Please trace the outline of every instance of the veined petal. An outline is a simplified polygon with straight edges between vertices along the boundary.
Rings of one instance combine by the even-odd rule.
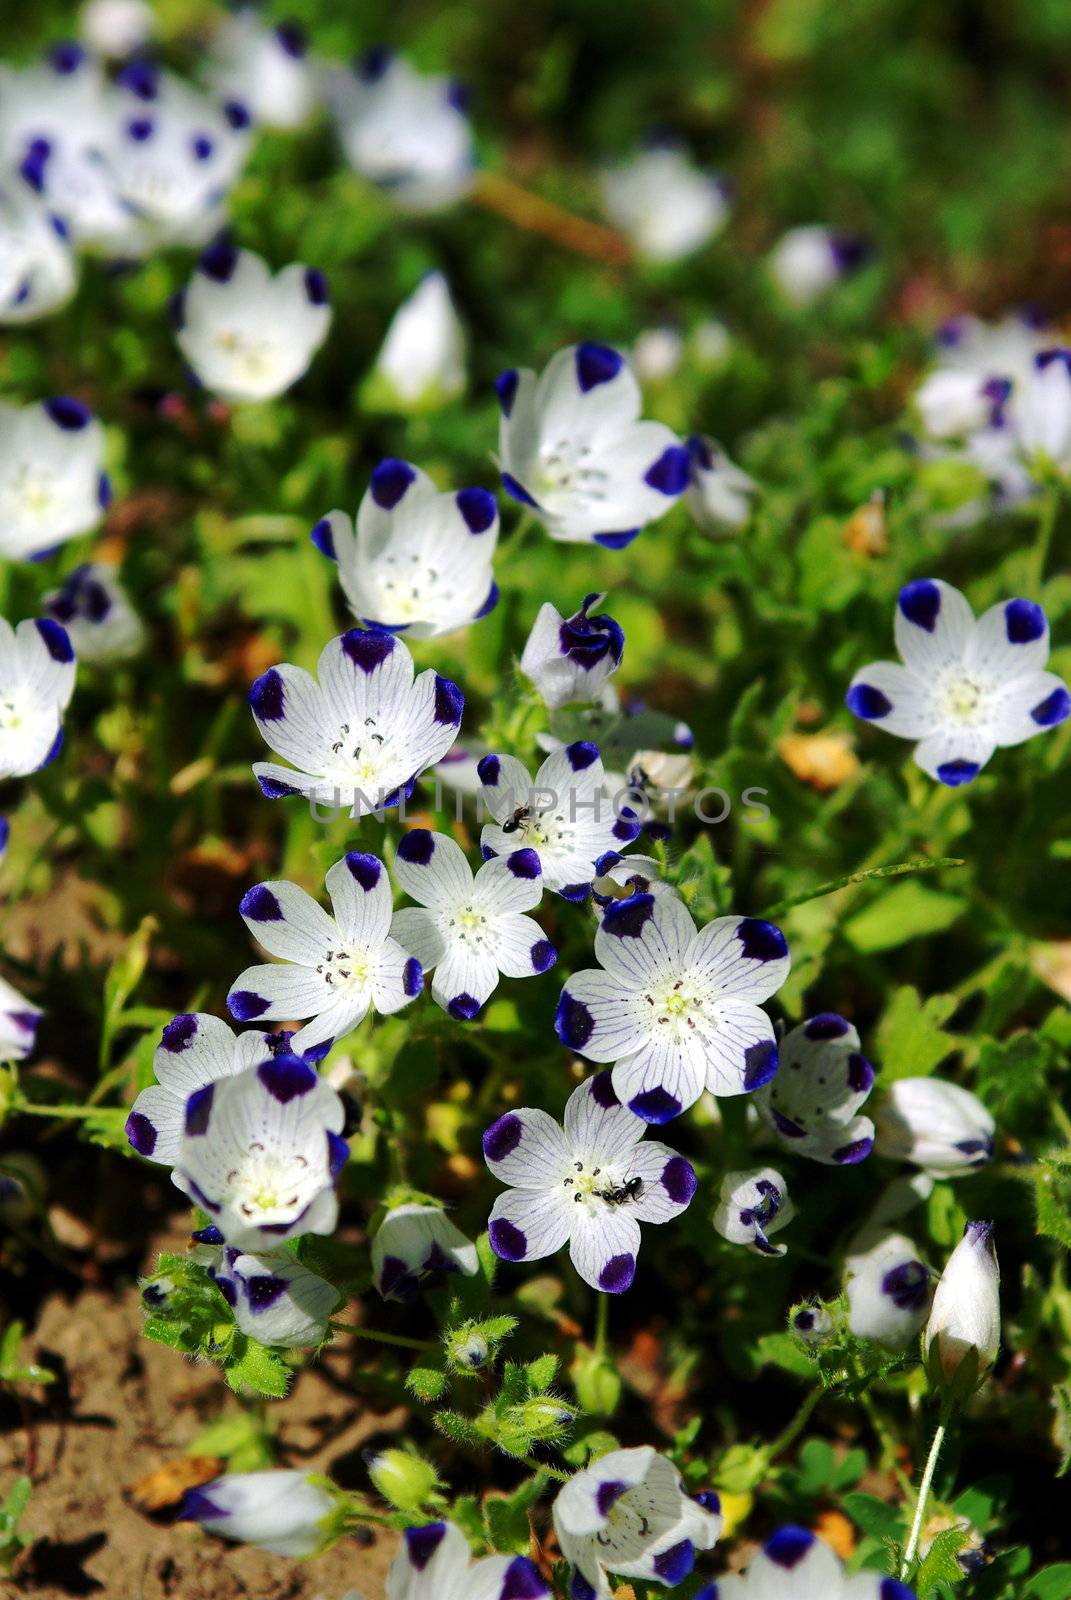
[[[505,915],[498,918],[494,925],[494,958],[501,973],[508,978],[523,978],[544,972],[555,964],[556,951],[546,938],[540,925],[526,915]]]
[[[676,1041],[673,1037],[649,1033],[638,1048],[617,1063],[613,1070],[613,1087],[622,1103],[645,1122],[661,1124],[680,1114],[694,1103],[703,1091],[710,1071],[708,1049],[700,1040]]]
[[[407,1005],[421,992],[422,978],[410,953],[391,937],[387,937],[375,953],[373,974],[370,987],[372,1004],[380,1014],[392,1014]]]
[[[445,1010],[459,1020],[472,1020],[498,984],[499,968],[494,958],[460,942],[445,940],[445,952],[435,969],[432,981],[432,998]]]
[[[1028,672],[1008,682],[995,704],[992,727],[998,746],[1005,747],[1019,744],[1065,721],[1071,711],[1071,697],[1062,679],[1052,672]]]
[[[390,936],[410,954],[418,960],[424,973],[430,972],[445,954],[446,946],[432,913],[422,907],[406,907],[395,913],[390,924]]]
[[[645,985],[658,978],[668,978],[677,974],[685,963],[686,955],[696,936],[695,924],[683,902],[674,896],[635,895],[612,903],[606,910],[595,936],[595,956],[607,971],[625,985]]]
[[[574,1222],[572,1210],[583,1211],[584,1207],[571,1207],[567,1192],[560,1187],[554,1190],[509,1189],[497,1198],[489,1217],[488,1228],[491,1245],[500,1258],[511,1261],[534,1260],[553,1254],[566,1243]]]
[[[475,898],[488,915],[496,917],[512,917],[537,907],[542,897],[543,885],[539,859],[534,850],[529,848],[512,851],[510,855],[487,861],[479,869],[475,878]]]
[[[876,725],[897,736],[917,739],[926,735],[935,724],[930,686],[913,671],[896,663],[879,661],[860,670],[853,679],[846,696],[847,707],[857,716]]]
[[[765,1012],[751,1002],[733,997],[719,1002],[717,1006],[717,1028],[712,1037],[706,1041],[706,1087],[713,1093],[726,1097],[750,1091],[769,1080],[777,1066],[777,1052],[773,1024]]]
[[[386,1588],[387,1600],[428,1600],[432,1596],[442,1595],[445,1600],[460,1600],[469,1574],[471,1552],[462,1531],[452,1522],[433,1522],[406,1529],[398,1552],[388,1572]]]
[[[590,1286],[603,1292],[622,1293],[630,1287],[634,1277],[641,1236],[639,1225],[634,1217],[603,1208],[598,1214],[581,1205],[573,1207],[577,1215],[573,1221],[570,1248],[570,1257],[578,1273]]]
[[[546,1112],[537,1108],[521,1108],[506,1113],[488,1128],[483,1136],[483,1150],[488,1167],[499,1180],[516,1188],[539,1191],[558,1185],[570,1169],[572,1158],[571,1146],[558,1123]]]
[[[357,852],[349,852],[343,859],[333,864],[326,874],[326,886],[332,902],[336,922],[346,944],[372,948],[380,944],[387,936],[392,914],[392,896],[386,868],[376,856]]]
[[[975,622],[971,607],[961,592],[942,580],[918,579],[905,586],[898,599],[894,627],[897,648],[905,664],[925,680],[952,663],[963,660],[974,634]]]
[[[228,1006],[239,1021],[288,1020],[313,1016],[327,1008],[334,999],[332,989],[316,971],[309,967],[289,964],[262,964],[246,968],[235,981],[228,995]]]
[[[778,927],[757,917],[717,917],[698,932],[686,958],[691,971],[717,995],[730,995],[742,1000],[766,1000],[779,989],[787,977],[792,962],[784,935]]]
[[[686,1159],[661,1142],[644,1140],[636,1146],[628,1166],[627,1178],[640,1177],[643,1181],[643,1190],[634,1206],[634,1213],[640,1222],[659,1224],[672,1220],[687,1208],[696,1190],[697,1182],[694,1170]]]
[[[404,834],[395,853],[394,876],[407,894],[424,906],[441,911],[454,906],[471,896],[473,880],[472,870],[460,845],[450,836],[419,828]]]
[[[647,1027],[641,1012],[642,1002],[635,992],[600,968],[585,970],[570,977],[559,1001],[555,1024],[560,1039],[566,1047],[577,1051],[594,1061],[613,1061],[640,1048],[647,1035]]]
[[[1021,598],[1013,598],[992,606],[978,618],[965,654],[965,666],[976,669],[999,680],[1011,679],[1021,674],[1042,672],[1048,659],[1050,642],[1048,622],[1043,608],[1037,603]]]
[[[616,1094],[608,1072],[601,1072],[586,1080],[573,1091],[566,1105],[564,1116],[565,1138],[572,1149],[583,1154],[592,1165],[598,1159],[609,1165],[612,1161],[633,1161],[633,1149],[645,1133],[645,1124],[622,1104]]]
[[[917,744],[913,752],[914,759],[921,769],[948,786],[957,787],[972,781],[994,753],[996,742],[989,733],[952,725],[940,728]]]
[[[305,670],[289,664],[272,667],[255,681],[250,691],[250,703],[259,731],[271,749],[305,772],[320,771],[331,740],[338,735],[333,732],[324,695],[316,680]]]
[[[338,931],[334,922],[314,899],[297,885],[285,880],[272,880],[256,886],[245,894],[239,907],[243,920],[259,944],[275,957],[313,967],[321,961],[325,952],[338,942]]]

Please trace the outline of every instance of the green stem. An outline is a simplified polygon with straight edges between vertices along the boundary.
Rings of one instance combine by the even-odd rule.
[[[334,1332],[347,1333],[357,1337],[389,1345],[421,1351],[433,1351],[439,1348],[437,1342],[419,1339],[332,1320],[329,1325]]]
[[[912,1525],[902,1561],[900,1575],[901,1580],[906,1578],[916,1556],[924,1515],[940,1453],[946,1433],[946,1423],[943,1419],[936,1429],[920,1486]]]
[[[561,1483],[570,1482],[570,1475],[563,1471],[548,1464],[539,1461],[533,1457],[526,1456],[520,1458],[523,1464],[533,1471],[550,1477]]]
[[[1033,575],[1036,586],[1040,590],[1044,581],[1044,574],[1059,512],[1062,493],[1059,483],[1049,486],[1042,503],[1039,513],[1039,525],[1037,542],[1033,554]]]
[[[923,858],[876,868],[863,869],[826,883],[763,909],[759,915],[768,919],[778,916],[799,905],[842,889],[868,880],[895,877],[909,873],[924,872],[945,868],[957,868],[966,865],[962,858],[939,858]]]
[[[768,1463],[785,1451],[795,1440],[804,1429],[812,1413],[825,1392],[821,1386],[815,1386],[804,1399],[795,1416],[783,1431],[767,1447],[765,1453]]]
[[[62,1104],[54,1105],[38,1104],[21,1100],[15,1100],[10,1107],[13,1114],[27,1114],[59,1119],[113,1118],[125,1120],[129,1109],[125,1107],[104,1107],[93,1105],[84,1105]]]
[[[607,1344],[609,1296],[603,1292],[597,1295],[595,1343],[594,1347],[597,1355],[601,1356],[605,1354]]]

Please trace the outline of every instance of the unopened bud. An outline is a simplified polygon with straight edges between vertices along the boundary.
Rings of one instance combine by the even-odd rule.
[[[422,1508],[439,1481],[431,1464],[409,1449],[392,1447],[366,1458],[369,1476],[376,1489],[390,1504],[403,1511],[411,1512]]]
[[[931,1379],[950,1384],[968,1360],[979,1377],[995,1362],[1000,1342],[999,1269],[990,1222],[969,1222],[939,1281],[924,1334],[924,1346]]]

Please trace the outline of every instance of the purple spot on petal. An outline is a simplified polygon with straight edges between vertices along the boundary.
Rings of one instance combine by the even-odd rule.
[[[92,413],[81,401],[69,396],[57,396],[44,402],[44,409],[51,419],[61,428],[66,431],[80,431],[88,425],[92,418]]]
[[[940,764],[935,771],[939,780],[947,786],[954,787],[962,786],[974,780],[980,770],[980,764],[964,759],[956,759],[949,762]]]
[[[603,1109],[609,1109],[621,1104],[613,1085],[611,1070],[605,1070],[596,1074],[588,1081],[591,1098]]]
[[[550,1594],[550,1590],[536,1567],[527,1557],[518,1556],[511,1561],[504,1574],[498,1600],[537,1600]]]
[[[630,1487],[627,1483],[617,1480],[610,1480],[600,1483],[596,1491],[596,1505],[599,1513],[603,1518],[607,1517],[612,1507]]]
[[[518,878],[532,880],[538,878],[541,874],[541,866],[540,859],[536,851],[528,846],[511,853],[506,859],[506,864],[511,873]]]
[[[573,771],[584,771],[599,759],[599,751],[596,745],[588,741],[577,741],[565,747],[564,753]]]
[[[494,1251],[500,1258],[510,1261],[523,1260],[527,1253],[528,1244],[526,1236],[519,1228],[504,1218],[493,1218],[489,1225],[489,1241]]]
[[[621,370],[624,364],[623,358],[615,349],[588,341],[576,346],[575,359],[577,382],[582,393],[587,393],[597,386],[612,381]]]
[[[273,1098],[284,1104],[311,1091],[319,1081],[317,1074],[308,1064],[295,1055],[281,1052],[257,1067],[257,1077]]]
[[[128,1141],[137,1153],[147,1157],[151,1155],[156,1146],[158,1135],[155,1126],[144,1114],[132,1111],[126,1120],[125,1129]]]
[[[1010,643],[1019,645],[1033,642],[1044,635],[1046,624],[1045,612],[1040,605],[1024,599],[1016,598],[1007,602],[1004,607],[1006,634]]]
[[[464,705],[464,695],[455,683],[436,674],[435,681],[434,713],[436,721],[440,724],[458,726],[461,721]]]
[[[66,629],[51,618],[37,618],[35,622],[35,626],[51,658],[62,664],[74,661],[74,652]]]
[[[869,1093],[875,1080],[875,1071],[867,1059],[857,1052],[851,1052],[848,1058],[848,1083],[855,1092],[861,1094]]]
[[[887,715],[893,708],[892,702],[882,691],[871,685],[857,682],[850,687],[845,697],[846,706],[855,715],[865,720],[875,720]]]
[[[818,1013],[804,1024],[804,1036],[810,1040],[829,1040],[844,1036],[849,1030],[850,1025],[843,1017],[834,1013]]]
[[[663,1124],[680,1114],[683,1108],[681,1101],[659,1086],[642,1092],[629,1101],[629,1108],[639,1117],[646,1122],[658,1125]]]
[[[654,896],[644,893],[638,893],[621,900],[615,900],[605,912],[602,921],[602,932],[619,937],[640,937],[653,914],[654,906]]]
[[[523,1124],[520,1118],[513,1113],[507,1113],[490,1126],[484,1133],[482,1143],[486,1159],[493,1162],[501,1161],[517,1148],[523,1136]]]
[[[779,1054],[776,1044],[769,1040],[761,1040],[747,1047],[744,1053],[744,1092],[750,1092],[763,1086],[776,1076],[779,1069]]]
[[[489,754],[481,758],[477,766],[477,773],[482,783],[488,787],[494,787],[498,785],[501,767],[500,759],[497,755]]]
[[[500,407],[505,417],[510,417],[519,382],[519,373],[514,369],[510,369],[500,374],[495,381],[495,388]]]
[[[697,1188],[697,1177],[689,1161],[675,1154],[666,1164],[661,1175],[660,1182],[669,1197],[675,1204],[683,1206],[689,1203]]]
[[[557,952],[553,944],[545,939],[536,941],[531,947],[530,956],[534,971],[538,973],[544,973],[554,966],[557,960]]]
[[[196,1036],[199,1028],[198,1020],[196,1014],[178,1014],[163,1029],[161,1039],[161,1047],[172,1053],[179,1053],[187,1048]]]
[[[687,450],[681,446],[672,446],[667,448],[654,464],[644,473],[644,480],[649,486],[670,497],[678,496],[686,489],[689,479],[689,460]]]
[[[378,464],[371,474],[370,489],[374,502],[383,509],[392,510],[401,500],[416,477],[414,469],[407,463],[398,459],[388,458]]]
[[[470,532],[475,535],[482,534],[492,527],[497,517],[497,502],[491,493],[481,488],[471,488],[458,491],[454,498],[458,509]]]
[[[310,533],[310,538],[314,545],[326,556],[332,560],[337,560],[337,553],[335,549],[333,535],[330,522],[327,518],[322,518],[315,524]]]
[[[921,579],[910,583],[901,590],[898,602],[901,612],[908,620],[928,633],[933,633],[941,607],[941,593],[936,584],[930,579]]]
[[[239,907],[240,914],[255,921],[284,921],[283,911],[276,895],[265,885],[258,885],[248,891],[243,897]]]
[[[461,1021],[472,1021],[478,1015],[480,1008],[480,1002],[467,992],[461,992],[453,997],[448,1003],[447,1008],[448,1014],[456,1020]]]
[[[517,479],[504,470],[501,474],[502,485],[507,494],[517,502],[539,510],[538,503]]]
[[[384,631],[353,628],[342,635],[341,640],[343,651],[350,661],[366,674],[370,674],[383,664],[395,649],[395,638],[389,633]]]
[[[315,306],[323,306],[329,303],[330,295],[328,281],[324,273],[319,269],[310,267],[305,270],[304,279],[305,292],[310,303]]]
[[[200,1136],[207,1133],[216,1084],[210,1083],[194,1091],[186,1101],[184,1126],[186,1136]]]
[[[628,1251],[613,1256],[606,1262],[598,1276],[598,1287],[606,1293],[622,1293],[630,1287],[634,1279],[636,1264],[635,1257]]]
[[[1071,712],[1071,696],[1062,684],[1031,710],[1030,715],[1033,721],[1040,727],[1049,727],[1056,726],[1064,722]]]
[[[793,1570],[807,1554],[815,1543],[815,1535],[799,1526],[789,1525],[777,1531],[766,1543],[763,1550],[767,1558],[776,1565],[786,1570]]]
[[[347,853],[345,858],[347,867],[352,877],[365,892],[371,892],[379,884],[383,871],[381,862],[373,855],[354,851]]]
[[[568,1048],[581,1051],[594,1032],[594,1019],[590,1010],[585,1004],[574,999],[566,989],[562,993],[557,1006],[555,1018],[555,1029],[561,1042]]]
[[[446,1534],[446,1523],[439,1522],[406,1529],[404,1534],[407,1556],[412,1566],[418,1571],[423,1571],[428,1565]]]
[[[407,996],[413,998],[421,992],[424,978],[423,967],[417,958],[411,957],[407,960],[403,973],[403,989]]]
[[[272,668],[255,680],[249,692],[249,702],[256,718],[263,721],[281,720],[285,713],[285,696],[284,681],[276,669]]]
[[[684,1540],[652,1558],[655,1572],[665,1584],[670,1586],[678,1584],[693,1570],[695,1558],[694,1546],[690,1540]]]
[[[832,1159],[836,1164],[847,1165],[857,1164],[865,1159],[870,1153],[873,1147],[873,1138],[865,1137],[832,1151]]]

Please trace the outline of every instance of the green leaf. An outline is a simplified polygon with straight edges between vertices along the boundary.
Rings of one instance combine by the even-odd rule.
[[[962,1528],[954,1527],[942,1530],[935,1537],[925,1558],[919,1567],[914,1580],[914,1587],[920,1600],[925,1600],[935,1592],[938,1583],[959,1583],[965,1575],[956,1558],[958,1553],[969,1540],[969,1532]]]
[[[877,1059],[880,1063],[882,1083],[903,1077],[928,1075],[954,1048],[954,1040],[941,1026],[952,1016],[957,1004],[956,996],[938,993],[923,1001],[917,989],[906,985],[895,990],[877,1029]]]
[[[1050,1158],[1042,1158],[1035,1171],[1035,1192],[1038,1233],[1055,1239],[1066,1248],[1071,1249],[1071,1172]]]
[[[224,1365],[224,1375],[230,1387],[237,1393],[250,1392],[270,1398],[283,1398],[287,1394],[293,1375],[292,1371],[278,1354],[256,1341],[238,1333],[234,1338],[230,1358]]]
[[[895,886],[876,898],[846,923],[843,932],[850,944],[860,953],[871,954],[895,948],[906,943],[944,931],[955,923],[966,909],[968,902],[964,897],[937,890],[918,882],[906,882]]]
[[[486,1447],[488,1441],[485,1435],[467,1418],[458,1413],[450,1411],[440,1411],[434,1415],[433,1420],[435,1427],[455,1444]]]
[[[757,1349],[762,1364],[771,1364],[798,1377],[812,1379],[814,1375],[814,1361],[797,1339],[785,1331],[761,1336],[757,1342]]]
[[[847,1515],[867,1534],[878,1540],[900,1540],[905,1527],[901,1510],[869,1494],[861,1492],[850,1492],[843,1497],[842,1506]]]
[[[1023,1594],[1023,1600],[1071,1600],[1071,1563],[1059,1563],[1044,1569],[1030,1578]]]
[[[525,1371],[530,1393],[544,1393],[553,1382],[558,1370],[558,1357],[551,1353],[546,1353],[527,1364]]]

